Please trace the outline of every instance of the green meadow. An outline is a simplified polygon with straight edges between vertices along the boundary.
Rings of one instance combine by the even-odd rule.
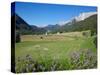
[[[87,56],[88,50],[90,51],[90,54],[92,54],[91,58],[93,58],[94,59],[96,54],[97,50],[94,43],[93,44],[94,37],[92,36],[84,36],[83,37],[82,32],[70,32],[68,33],[57,34],[41,35],[22,35],[21,37],[21,41],[22,42],[14,44],[16,45],[15,52],[16,68],[16,72],[22,72],[39,71],[43,71],[60,70],[77,69],[94,68],[96,68],[95,59],[92,63],[92,60],[88,62],[88,63],[85,67],[81,66],[86,64],[85,59],[87,60],[89,56]],[[41,67],[39,68],[35,67],[33,62],[34,62],[42,65],[42,69]],[[30,66],[34,66],[32,68],[25,69],[27,63],[28,65],[33,64]],[[30,60],[26,58],[29,57],[32,61],[30,64]],[[94,66],[88,66],[92,64]],[[79,57],[76,56],[80,55],[79,56]],[[85,55],[84,56],[84,57],[81,56]],[[76,55],[75,53],[76,51]],[[80,59],[77,59],[78,58]],[[78,61],[75,61],[76,60]]]

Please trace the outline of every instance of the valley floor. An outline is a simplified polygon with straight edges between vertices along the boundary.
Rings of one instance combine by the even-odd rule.
[[[16,61],[16,72],[26,72],[45,71],[62,70],[80,69],[91,68],[96,68],[96,61],[97,63],[96,53],[97,51],[95,46],[93,42],[93,37],[89,36],[87,37],[82,35],[82,32],[73,32],[69,33],[60,34],[44,35],[25,35],[21,36],[21,41],[20,43],[16,43],[15,57]],[[90,56],[88,52],[90,52],[91,55]],[[95,60],[91,60],[95,58]],[[84,65],[86,66],[81,66]],[[27,66],[28,64],[28,68]],[[30,66],[32,67],[29,67]]]

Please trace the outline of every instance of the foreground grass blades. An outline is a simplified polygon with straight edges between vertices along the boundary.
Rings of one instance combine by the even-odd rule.
[[[81,69],[85,69],[96,68],[97,66],[97,57],[95,53],[91,50],[89,49],[85,49],[87,50],[82,50],[79,52],[80,51],[75,51],[71,53],[69,58],[64,57],[66,58],[62,60],[60,59],[55,59],[51,60],[53,59],[47,61],[37,62],[39,61],[34,61],[30,55],[26,55],[25,57],[18,57],[16,61],[16,73],[32,72],[40,72],[49,71],[64,70],[68,70]]]

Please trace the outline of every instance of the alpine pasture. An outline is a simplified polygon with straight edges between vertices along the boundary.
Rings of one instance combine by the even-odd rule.
[[[22,35],[21,37],[21,41],[22,42],[14,44],[16,45],[15,53],[16,67],[16,72],[27,72],[47,71],[62,70],[79,69],[92,68],[96,68],[96,61],[97,63],[96,56],[96,48],[94,42],[93,44],[94,38],[94,37],[89,35],[89,34],[86,36],[83,35],[83,32],[68,32],[66,33],[57,34],[39,35]]]

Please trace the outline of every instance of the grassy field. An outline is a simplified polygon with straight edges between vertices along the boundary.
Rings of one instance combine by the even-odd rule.
[[[86,37],[82,35],[82,32],[72,32],[68,33],[57,34],[45,35],[25,35],[21,36],[21,41],[20,43],[16,43],[15,58],[16,56],[16,72],[26,72],[35,71],[37,70],[33,68],[35,67],[31,68],[33,69],[29,69],[24,71],[21,69],[26,66],[27,62],[27,60],[23,60],[25,61],[23,62],[20,60],[27,59],[27,57],[30,57],[33,61],[46,66],[45,67],[44,69],[39,68],[39,70],[36,71],[39,71],[43,71],[60,70],[75,69],[84,69],[84,67],[81,67],[79,68],[77,64],[75,66],[75,63],[74,63],[69,62],[71,63],[68,62],[72,60],[68,59],[71,58],[74,60],[75,60],[79,57],[75,58],[72,57],[74,56],[75,52],[77,53],[76,56],[79,55],[79,52],[83,52],[84,54],[84,51],[92,51],[92,53],[96,54],[96,48],[93,42],[93,37],[90,36]],[[55,65],[56,67],[58,66],[54,64],[56,63],[60,65],[57,69],[55,69]],[[82,60],[83,62],[82,58],[83,57],[80,57],[80,61],[78,60],[76,63],[79,62]],[[96,68],[94,67],[85,67],[86,68]],[[82,61],[80,65],[82,65]],[[29,64],[31,63],[29,62],[28,62]],[[85,57],[84,59],[86,59]],[[22,64],[23,66],[21,66]],[[24,65],[23,64],[24,62]]]

